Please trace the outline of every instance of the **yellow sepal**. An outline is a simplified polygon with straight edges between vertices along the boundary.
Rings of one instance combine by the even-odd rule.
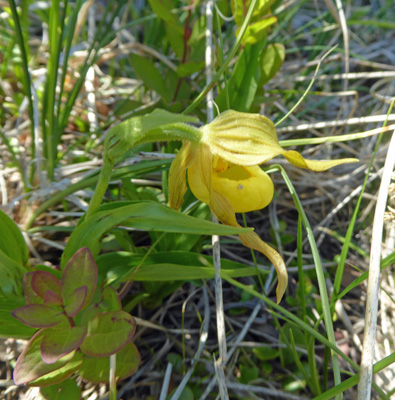
[[[174,209],[178,210],[181,206],[183,202],[183,198],[187,190],[186,175],[187,170],[193,162],[195,158],[195,153],[192,149],[193,143],[189,142],[184,142],[181,148],[172,163],[169,172],[169,206]]]
[[[210,196],[212,181],[212,155],[208,147],[203,145],[198,149],[196,151],[195,160],[188,170],[188,180],[191,190],[197,199],[207,204],[210,204]]]
[[[293,150],[284,150],[279,143],[274,125],[268,118],[259,114],[252,114],[239,112],[232,110],[228,110],[221,114],[211,123],[201,128],[203,132],[202,138],[202,142],[207,144],[213,154],[217,155],[225,160],[234,164],[246,166],[259,165],[268,161],[279,155],[284,155],[290,163],[301,168],[306,168],[315,171],[323,171],[335,166],[345,163],[358,162],[358,159],[351,158],[336,160],[324,161],[306,160],[297,152]]]

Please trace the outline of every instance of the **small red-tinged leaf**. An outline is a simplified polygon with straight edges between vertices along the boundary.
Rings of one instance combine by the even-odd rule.
[[[70,380],[66,381],[46,387],[40,389],[41,394],[45,397],[46,400],[79,400],[82,398],[81,393],[82,395],[81,389],[77,384],[75,380]]]
[[[29,386],[35,386],[44,387],[62,382],[75,372],[81,367],[83,359],[82,352],[76,351],[74,356],[71,361],[62,367],[57,369],[34,380],[28,383]]]
[[[44,296],[44,304],[49,305],[58,305],[58,306],[63,304],[63,300],[60,295],[51,290],[47,290]]]
[[[123,311],[100,312],[90,319],[88,325],[88,332],[83,343],[80,347],[82,352],[88,355],[96,357],[106,357],[116,353],[121,350],[124,346],[132,340],[136,326],[134,319],[131,315]]]
[[[42,329],[33,336],[22,353],[19,357],[15,366],[13,377],[15,384],[19,385],[28,383],[65,366],[74,357],[74,352],[70,353],[53,364],[47,364],[42,361],[40,348],[43,337],[45,333],[45,329]]]
[[[87,327],[65,327],[61,329],[57,328],[52,328],[46,329],[41,345],[41,356],[43,361],[48,364],[52,364],[58,361],[59,359],[77,349],[83,341],[87,332]]]
[[[90,302],[96,289],[97,277],[98,272],[97,270],[97,266],[89,249],[85,247],[76,252],[67,264],[63,272],[61,283],[62,283],[62,294],[65,305],[73,302],[70,299],[75,291],[75,290],[83,286],[87,286],[87,293],[82,309],[86,307]]]
[[[43,299],[36,294],[32,288],[31,284],[33,275],[34,273],[32,270],[31,272],[27,272],[24,276],[23,283],[24,292],[27,305],[28,304],[41,304],[43,303]]]
[[[88,289],[87,286],[82,286],[76,289],[75,289],[73,293],[67,298],[67,303],[65,303],[65,311],[67,315],[71,317],[75,317],[81,310],[85,303],[86,298]]]
[[[61,283],[59,279],[48,271],[44,271],[38,270],[40,271],[34,271],[32,277],[31,282],[31,286],[33,290],[39,297],[44,298],[47,291],[50,290],[56,293],[60,296],[62,288],[61,287]]]
[[[26,325],[36,328],[43,328],[55,326],[66,319],[65,315],[60,308],[53,306],[49,305],[35,304],[30,304],[18,308],[12,311],[11,315],[19,320]]]
[[[140,360],[140,355],[134,343],[130,341],[120,352],[116,354],[116,380],[119,381],[126,378],[132,374],[137,370]],[[81,367],[79,373],[83,379],[85,379],[94,383],[104,383],[108,382],[109,372],[109,357],[101,358],[85,356]]]

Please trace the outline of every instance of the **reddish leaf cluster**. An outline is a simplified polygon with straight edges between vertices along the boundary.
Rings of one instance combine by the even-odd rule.
[[[75,253],[66,266],[60,279],[50,272],[37,270],[27,273],[24,278],[24,288],[27,305],[14,310],[12,315],[28,326],[41,329],[33,336],[18,359],[14,371],[14,383],[42,386],[58,383],[77,371],[84,377],[97,382],[105,380],[102,370],[94,369],[92,374],[91,357],[107,357],[117,353],[117,378],[122,379],[135,371],[138,365],[139,357],[137,349],[131,341],[134,335],[136,326],[132,316],[122,310],[117,292],[109,285],[100,291],[97,287],[97,266],[89,249],[83,248]],[[108,369],[108,357],[100,363],[104,370]],[[124,356],[128,357],[129,361],[123,360]],[[89,365],[89,374],[86,370]]]

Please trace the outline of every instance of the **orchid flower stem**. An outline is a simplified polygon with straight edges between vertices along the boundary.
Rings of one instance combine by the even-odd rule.
[[[90,201],[88,209],[86,215],[86,219],[90,218],[99,208],[111,179],[114,163],[109,158],[104,155],[102,167],[96,187],[93,195]]]
[[[328,339],[335,347],[336,344],[328,296],[322,264],[316,243],[314,238],[314,234],[299,198],[291,181],[282,166],[278,165],[272,165],[269,171],[280,171],[293,199],[297,209],[302,219],[303,224],[305,228],[310,245],[315,265],[323,312],[323,317],[327,332]],[[339,385],[341,382],[339,362],[336,354],[332,349],[332,361],[335,385]],[[340,394],[337,398],[338,399],[342,398]]]

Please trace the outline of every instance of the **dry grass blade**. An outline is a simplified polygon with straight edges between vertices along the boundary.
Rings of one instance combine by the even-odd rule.
[[[374,353],[376,341],[377,319],[379,291],[380,267],[384,219],[389,187],[393,170],[395,166],[395,134],[393,134],[388,150],[382,178],[378,195],[373,225],[372,236],[370,261],[368,285],[365,316],[365,334],[364,336],[360,376],[358,387],[358,400],[369,400],[371,397],[372,375],[374,357]]]

